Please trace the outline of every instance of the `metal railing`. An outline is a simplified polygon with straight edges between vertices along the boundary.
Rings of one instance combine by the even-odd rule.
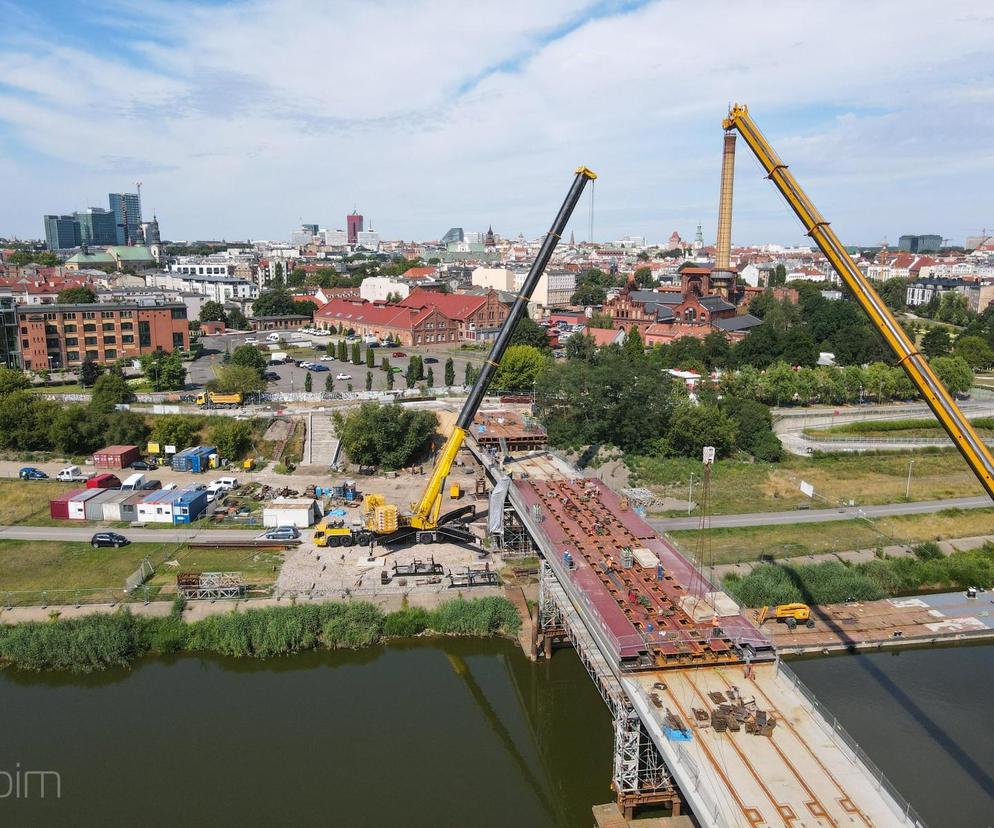
[[[847,731],[829,709],[825,707],[790,668],[778,660],[777,667],[778,675],[783,677],[808,703],[817,720],[824,725],[826,732],[841,741],[850,752],[852,761],[863,765],[866,770],[876,781],[878,790],[882,790],[893,802],[896,815],[903,820],[903,824],[917,828],[926,828],[925,822],[906,799]]]

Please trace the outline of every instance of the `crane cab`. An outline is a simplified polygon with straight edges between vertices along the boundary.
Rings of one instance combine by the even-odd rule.
[[[344,520],[324,518],[315,528],[312,539],[316,547],[347,547],[368,545],[373,539],[373,533],[359,527],[346,525]]]

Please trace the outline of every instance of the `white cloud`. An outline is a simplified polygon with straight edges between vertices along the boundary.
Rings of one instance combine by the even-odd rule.
[[[720,121],[729,100],[742,100],[845,240],[868,242],[906,232],[938,232],[955,238],[990,214],[994,21],[981,2],[946,2],[940,15],[926,2],[654,2],[641,8],[556,2],[463,3],[435,0],[322,4],[257,0],[208,6],[117,2],[103,13],[121,24],[128,50],[73,48],[37,38],[0,41],[0,148],[17,158],[21,197],[0,205],[0,233],[38,234],[43,212],[71,210],[140,176],[148,208],[155,206],[167,236],[282,237],[301,219],[335,227],[355,202],[387,237],[436,237],[452,224],[536,235],[547,226],[578,162],[600,172],[594,234],[603,239],[633,232],[659,240],[675,228],[689,236],[698,220],[713,229],[720,149]],[[798,240],[801,230],[758,173],[740,142],[735,241]],[[586,208],[582,208],[576,234],[586,235]]]

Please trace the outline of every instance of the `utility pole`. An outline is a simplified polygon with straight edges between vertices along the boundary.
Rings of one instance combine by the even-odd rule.
[[[693,478],[693,472],[691,472],[690,475],[687,512],[688,516],[691,513],[692,509]]]
[[[914,459],[910,459],[909,464],[906,491],[906,499],[910,499],[910,489],[912,474],[912,470]]]

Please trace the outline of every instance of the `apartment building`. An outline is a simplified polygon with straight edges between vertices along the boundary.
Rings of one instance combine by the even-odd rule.
[[[181,303],[146,305],[135,303],[100,303],[75,305],[17,306],[16,311],[19,338],[21,367],[27,370],[74,368],[87,359],[104,364],[123,358],[135,358],[148,353],[189,348],[187,308]]]

